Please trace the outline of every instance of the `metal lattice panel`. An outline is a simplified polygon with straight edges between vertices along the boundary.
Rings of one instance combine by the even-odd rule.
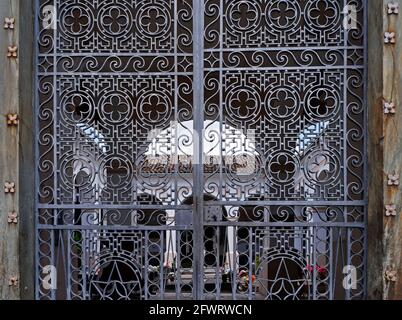
[[[366,112],[365,108],[366,76],[366,4],[363,0],[37,0],[37,175],[37,299],[360,299],[365,297],[366,221]],[[350,288],[344,288],[345,267],[354,269],[355,281]],[[58,283],[57,288],[49,286],[49,270],[55,270],[51,284]]]

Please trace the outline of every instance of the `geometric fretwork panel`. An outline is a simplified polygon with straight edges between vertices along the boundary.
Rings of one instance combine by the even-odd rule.
[[[180,204],[178,196],[187,197],[192,194],[192,182],[182,178],[190,170],[173,165],[177,154],[190,159],[192,149],[191,124],[193,116],[192,95],[193,50],[192,39],[192,1],[72,1],[66,0],[52,1],[39,1],[38,93],[39,141],[39,201],[44,204],[116,204],[120,205],[141,204],[153,204],[157,201],[176,205]],[[164,166],[153,165],[150,158],[154,155],[167,160]],[[152,151],[153,139],[162,143],[166,146]],[[177,123],[179,134],[173,128],[172,123]]]
[[[342,23],[342,13],[344,5],[344,0],[328,1],[276,1],[252,0],[242,1],[223,1],[223,5],[222,12],[225,12],[226,18],[223,24],[223,44],[225,48],[237,48],[246,46],[253,47],[262,47],[266,46],[275,47],[279,47],[287,45],[294,46],[298,46],[301,42],[306,46],[335,45],[341,45],[344,39],[344,33],[341,27]],[[215,2],[219,1],[210,1],[210,3]]]
[[[133,49],[138,52],[174,52],[176,40],[174,30],[175,16],[178,12],[175,7],[176,2],[172,0],[165,1],[149,0],[137,1],[121,0],[117,1],[103,0],[80,0],[79,8],[76,1],[60,1],[59,9],[60,25],[60,31],[57,38],[60,44],[60,52],[111,52],[116,51],[132,53]],[[137,20],[141,23],[133,23]]]
[[[228,1],[208,0],[205,6],[205,13],[208,18],[205,28],[205,99],[206,137],[209,143],[206,158],[218,158],[224,165],[211,167],[205,180],[205,191],[224,201],[268,200],[295,201],[361,201],[365,200],[364,187],[364,116],[364,10],[363,1],[274,1]],[[216,134],[215,122],[222,124]]]
[[[230,162],[222,169],[225,182],[220,195],[227,200],[244,200],[245,195],[257,197],[263,200],[304,200],[308,199],[323,200],[342,200],[345,193],[345,178],[341,173],[342,161],[345,152],[344,143],[347,139],[342,132],[345,126],[343,103],[344,78],[342,70],[306,70],[285,73],[278,71],[263,73],[258,71],[232,72],[225,72],[222,78],[223,84],[221,89],[223,96],[222,106],[224,110],[223,119],[225,126],[222,130],[224,135],[221,147],[225,159],[240,158],[244,153],[254,160],[250,173],[239,174],[239,169]],[[244,150],[239,150],[236,144],[242,144],[241,138],[233,128],[237,128],[246,135]],[[214,80],[220,74],[210,74],[208,80]],[[220,148],[217,142],[215,147],[210,153],[217,152]],[[208,178],[212,185],[216,178],[212,175]],[[214,94],[219,96],[219,91]]]
[[[103,203],[130,204],[137,201],[138,193],[138,185],[160,199],[171,202],[174,178],[156,174],[152,176],[158,183],[151,181],[141,165],[146,157],[149,145],[149,132],[168,125],[173,113],[175,77],[164,76],[156,79],[151,77],[124,77],[120,78],[108,77],[64,78],[60,79],[60,135],[63,139],[59,146],[60,154],[60,169],[58,194],[61,202],[66,203],[73,201],[74,185],[77,190],[76,198],[82,203],[93,203],[98,200]],[[74,170],[80,172],[84,171],[79,177],[73,180]],[[99,144],[92,144],[88,141],[93,135]],[[81,113],[77,114],[75,110],[80,107]]]

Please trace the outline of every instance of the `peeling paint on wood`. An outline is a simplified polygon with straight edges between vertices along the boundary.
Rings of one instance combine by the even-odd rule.
[[[0,44],[0,49],[3,53],[0,57],[0,113],[4,120],[0,124],[0,182],[3,186],[7,181],[16,181],[19,175],[18,166],[18,159],[19,131],[18,127],[9,127],[4,118],[8,113],[19,114],[19,80],[18,57],[15,56],[14,48],[9,52],[9,47],[14,47],[18,45],[19,27],[17,22],[9,29],[1,29]],[[19,207],[19,195],[13,187],[6,188],[10,193],[0,192],[0,235],[0,299],[19,299],[20,295],[18,282],[19,276],[19,229],[18,225],[10,225],[8,222],[8,213]],[[0,17],[12,17],[19,12],[19,5],[20,1],[16,0],[0,1]],[[13,59],[6,59],[7,51]]]
[[[402,259],[401,255],[402,243],[402,189],[399,183],[399,176],[395,179],[391,181],[389,176],[385,174],[383,185],[384,203],[393,203],[395,210],[395,217],[391,219],[384,218],[384,233],[383,238],[384,248],[383,267],[385,271],[391,265],[390,276],[384,280],[384,288],[383,299],[402,299]],[[402,101],[402,44],[402,32],[396,32],[396,44],[392,47],[386,46],[384,53],[384,97],[386,101],[391,101],[397,106],[401,105]],[[402,172],[402,110],[397,108],[393,117],[384,117],[383,123],[384,141],[384,173]],[[396,15],[388,15],[386,10],[384,10],[384,30],[402,30],[402,20],[400,16]],[[393,1],[398,7],[402,4],[402,0]]]

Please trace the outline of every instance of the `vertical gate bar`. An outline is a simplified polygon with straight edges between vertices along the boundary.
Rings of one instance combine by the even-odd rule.
[[[194,24],[194,39],[193,43],[194,57],[194,76],[193,80],[194,92],[194,99],[193,103],[194,107],[194,162],[193,166],[194,172],[193,189],[194,197],[194,237],[193,276],[195,288],[195,299],[199,300],[202,299],[203,287],[203,270],[204,266],[203,259],[203,196],[204,181],[203,176],[203,142],[204,112],[203,108],[204,102],[204,19],[204,0],[193,0]]]
[[[57,26],[53,31],[54,42],[53,45],[53,61],[54,67],[53,65],[54,70],[53,75],[53,131],[54,136],[57,137],[57,125],[58,121],[57,112],[58,107],[57,100],[57,41]],[[57,175],[58,167],[57,150],[58,142],[56,139],[53,143],[53,162],[54,168],[53,175],[54,173],[53,181],[54,185],[53,196],[53,203],[57,205]],[[54,6],[56,14],[56,21],[58,21],[57,10],[58,12],[58,0],[54,0]]]
[[[220,263],[220,254],[221,254],[220,250],[221,236],[220,231],[221,227],[215,227],[216,229],[216,240],[215,244],[217,249],[217,254],[215,258],[216,260],[216,271],[215,284],[216,288],[215,293],[216,296],[215,299],[220,300],[221,296],[222,274],[221,269],[222,267]],[[222,253],[223,257],[223,263],[224,265],[225,255],[225,249]],[[222,212],[223,214],[223,209]]]
[[[71,235],[73,231],[74,230],[65,230],[67,239],[67,246],[66,250],[67,258],[67,265],[65,269],[66,269],[67,277],[67,300],[72,300],[72,294],[71,296],[72,290],[72,284],[71,269],[72,271],[71,263],[72,265],[71,256]]]
[[[337,268],[339,264],[339,257],[341,253],[340,250],[342,250],[342,243],[341,239],[342,235],[342,228],[338,227],[340,228],[336,228],[336,242],[334,248],[335,251],[334,252],[335,256],[334,260],[335,272],[333,282],[334,280],[334,286],[332,295],[334,296],[335,292],[337,277],[338,279],[337,272]]]
[[[54,65],[53,82],[53,133],[56,138],[57,134],[57,88],[57,28],[54,28],[53,33],[54,40],[53,47],[53,63]],[[57,139],[53,143],[53,160],[54,166],[53,175],[53,203],[57,205],[57,173],[58,169],[57,150]],[[59,213],[58,209],[53,211],[54,217],[54,227],[58,228],[57,227],[57,218]],[[52,230],[52,256],[54,256],[54,240],[55,242],[54,235],[55,230]],[[53,4],[55,9],[56,15],[56,19],[58,19],[57,14],[58,4],[58,0],[54,0]],[[52,289],[52,299],[56,301],[56,296],[53,295],[54,291]],[[57,265],[54,264],[54,257],[52,257],[53,266],[57,268]]]
[[[347,252],[347,256],[346,261],[347,265],[351,266],[351,249],[352,251],[351,245],[352,229],[348,227],[346,230],[346,235],[347,239],[346,240]],[[351,298],[351,290],[349,287],[346,291],[346,300],[350,300]]]
[[[313,265],[314,253],[314,231],[314,227],[310,227],[309,230],[309,247],[308,245],[309,250],[308,263],[309,265]],[[308,292],[308,300],[311,300],[312,294],[313,278],[312,280],[311,272],[310,274]]]
[[[178,114],[179,110],[178,106],[179,102],[178,96],[179,94],[178,85],[179,79],[178,74],[179,70],[178,65],[178,28],[177,24],[179,23],[178,19],[174,19],[174,25],[173,23],[174,33],[174,43],[175,41],[174,50],[174,64],[175,80],[174,84],[175,88],[174,95],[174,125],[172,129],[173,130],[172,134],[174,135],[174,144],[172,149],[173,153],[169,156],[175,158],[170,160],[170,164],[173,159],[174,168],[174,184],[173,188],[174,206],[179,204],[178,196],[179,160],[179,146],[178,125],[179,121]],[[178,14],[178,9],[177,0],[174,0],[174,13],[176,17]],[[176,215],[176,209],[175,211],[175,217]]]
[[[313,300],[316,300],[317,296],[317,279],[316,281],[317,276],[316,272],[317,258],[317,228],[319,227],[315,226],[313,228],[313,266],[311,274],[312,274],[313,296]]]
[[[365,177],[364,182],[364,195],[365,205],[363,209],[364,225],[365,225],[363,237],[364,237],[363,270],[363,299],[367,299],[368,294],[367,287],[367,275],[368,255],[367,257],[368,249],[368,243],[367,239],[368,235],[368,178],[369,174],[368,161],[369,158],[368,153],[368,89],[368,0],[364,0],[363,3],[364,16],[363,20],[364,36],[364,77],[363,92],[364,126],[363,131],[364,129],[364,173]]]
[[[81,269],[83,281],[83,300],[91,300],[90,291],[90,283],[87,282],[87,270],[89,273],[89,270],[87,262],[91,256],[87,256],[87,252],[89,252],[90,248],[90,232],[84,229],[78,230],[81,234],[81,241],[82,245],[81,254]]]
[[[334,300],[334,293],[335,285],[334,280],[335,278],[333,274],[337,272],[336,268],[336,264],[333,263],[334,259],[334,227],[330,227],[332,228],[329,228],[329,244],[328,242],[329,250],[329,267],[328,265],[329,273],[329,300]],[[338,229],[337,227],[335,233],[337,233]]]
[[[148,285],[149,279],[148,275],[149,265],[149,255],[148,257],[149,249],[149,245],[148,247],[149,239],[149,231],[145,231],[144,246],[145,259],[144,273],[144,300],[148,300],[149,295],[148,290]]]
[[[164,271],[165,272],[164,268],[165,262],[165,249],[164,244],[166,240],[165,233],[165,231],[160,231],[160,237],[161,241],[160,250],[160,277],[159,281],[160,289],[160,298],[161,300],[165,298],[164,275]]]
[[[36,280],[34,281],[35,287],[34,289],[35,293],[35,299],[40,300],[39,277],[39,228],[39,210],[38,206],[39,202],[39,169],[36,164],[39,164],[39,107],[39,84],[40,80],[39,73],[39,37],[40,7],[40,0],[35,0],[34,25],[35,32],[34,41],[34,61],[35,65],[33,67],[35,74],[34,78],[35,80],[34,89],[35,87],[34,98],[34,111],[33,111],[35,135],[34,149],[35,155],[34,186],[35,184],[34,196],[35,202],[34,206],[35,216],[34,220],[35,222],[35,259],[34,263],[35,267],[35,276]]]
[[[343,26],[344,47],[343,52],[343,106],[342,110],[343,124],[343,133],[342,137],[343,141],[343,167],[344,165],[343,174],[343,186],[344,190],[343,199],[346,201],[348,198],[348,182],[347,184],[348,172],[347,156],[348,148],[347,138],[348,126],[348,119],[347,115],[348,101],[347,97],[348,95],[348,75],[347,77],[348,71],[347,65],[348,63],[348,46],[347,48],[348,41],[348,37],[349,33],[348,29]],[[347,17],[349,8],[347,7],[348,3],[348,0],[343,0],[343,15],[341,18]]]
[[[219,162],[220,160],[219,167],[219,189],[220,197],[218,193],[218,199],[222,201],[224,200],[224,192],[223,188],[225,185],[223,174],[223,166],[224,160],[223,147],[223,143],[224,143],[223,139],[225,124],[224,114],[223,112],[224,100],[223,85],[221,85],[219,95],[220,110],[219,111],[219,120],[220,132],[221,136],[219,138],[219,156],[220,154]],[[220,10],[219,14],[220,18],[220,31],[219,29],[220,36],[219,40],[220,44],[219,43],[220,48],[219,57],[219,83],[222,84],[224,83],[223,78],[223,68],[224,66],[223,61],[224,57],[223,52],[223,45],[224,15],[224,9],[223,0],[220,0]]]
[[[233,229],[233,244],[232,271],[232,278],[231,282],[232,292],[232,300],[237,300],[237,239],[238,227],[234,226],[236,227],[232,227]]]
[[[248,297],[250,301],[253,300],[253,259],[255,258],[253,255],[253,227],[249,227],[248,230],[249,234],[248,253],[249,257],[248,258],[248,267],[249,271],[248,288],[249,293],[248,294],[249,297]]]
[[[55,256],[55,234],[54,236],[55,231],[56,230],[52,229],[50,231],[50,247],[51,253],[50,251],[51,260],[50,258],[51,264],[51,266],[53,266],[57,268]],[[56,299],[56,293],[54,289],[52,288],[50,289],[51,293],[51,299],[54,300]],[[52,280],[53,282],[53,279]],[[56,280],[57,282],[57,279]]]
[[[180,244],[181,232],[179,230],[173,231],[172,232],[174,232],[176,236],[175,240],[176,244],[176,249],[174,254],[176,255],[176,260],[175,258],[172,265],[175,271],[175,278],[174,276],[175,282],[175,290],[176,300],[179,300],[181,292],[181,280],[182,282],[181,275],[181,268],[179,268],[181,259],[181,254],[180,256],[181,248]]]

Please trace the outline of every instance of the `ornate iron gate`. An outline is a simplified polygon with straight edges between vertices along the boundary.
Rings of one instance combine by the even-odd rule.
[[[37,234],[36,293],[38,299],[354,299],[365,297],[366,128],[365,91],[366,4],[363,0],[37,0],[37,102],[36,106],[37,128]]]

